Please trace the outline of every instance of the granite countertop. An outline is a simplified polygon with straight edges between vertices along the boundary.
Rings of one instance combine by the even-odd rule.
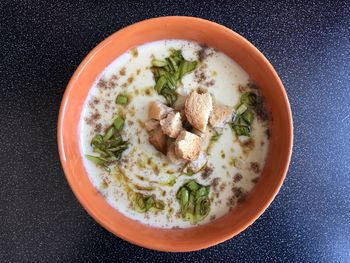
[[[13,1],[1,0],[0,5],[0,91],[0,262],[153,262],[198,262],[350,262],[350,1],[299,1],[297,5],[288,1],[254,2],[236,1],[199,1],[189,0],[178,3],[166,0],[160,1],[149,0],[138,3],[130,1],[37,1],[33,0]],[[182,15],[202,17],[222,24],[236,31],[248,39],[265,54],[280,75],[289,96],[294,118],[294,150],[287,178],[279,194],[269,208],[253,225],[233,239],[211,248],[191,253],[163,253],[140,248],[117,238],[97,224],[85,211],[74,196],[68,185],[59,162],[56,139],[56,124],[60,102],[69,78],[87,53],[107,36],[125,26],[144,19],[164,15]]]

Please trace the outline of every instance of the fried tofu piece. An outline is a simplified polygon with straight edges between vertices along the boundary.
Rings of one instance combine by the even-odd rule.
[[[175,152],[175,142],[174,142],[170,144],[168,148],[167,155],[168,158],[172,164],[178,165],[184,162],[184,160],[178,157]]]
[[[209,119],[209,123],[212,127],[217,128],[223,128],[225,124],[229,122],[232,116],[234,109],[231,107],[224,105],[215,105],[212,112],[211,113]]]
[[[210,94],[208,93],[198,93],[197,91],[193,91],[186,99],[185,106],[185,112],[187,119],[192,126],[203,133],[206,130],[208,122],[209,117],[213,107],[212,98]]]
[[[159,127],[160,126],[160,122],[157,120],[149,119],[151,120],[149,120],[145,122],[144,121],[144,126],[147,131],[149,132]]]
[[[181,116],[179,112],[176,113],[173,111],[169,113],[168,114],[165,118],[160,121],[160,125],[163,132],[165,134],[172,138],[176,138],[179,134],[183,128],[182,125]]]
[[[183,159],[190,161],[196,160],[199,156],[201,149],[201,143],[202,141],[200,137],[192,133],[182,130],[175,142],[175,152],[177,156]]]
[[[167,150],[167,137],[162,131],[160,127],[158,127],[150,132],[149,135],[149,141],[155,148],[156,149],[164,154],[166,154]]]
[[[166,117],[169,112],[173,111],[173,109],[169,107],[158,101],[154,101],[150,103],[149,108],[148,114],[150,119],[160,120]]]

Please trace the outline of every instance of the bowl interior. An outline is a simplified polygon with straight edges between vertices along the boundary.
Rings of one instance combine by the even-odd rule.
[[[245,39],[228,29],[215,23],[196,18],[182,17],[164,17],[144,21],[125,28],[112,35],[97,46],[84,60],[74,74],[66,90],[61,106],[58,127],[58,140],[60,156],[66,177],[77,198],[92,217],[107,229],[118,236],[135,244],[148,248],[166,251],[188,251],[202,249],[221,242],[237,234],[254,222],[264,211],[277,193],[284,179],[289,163],[292,145],[292,120],[288,100],[281,81],[269,63],[260,52]],[[102,70],[116,58],[128,50],[144,43],[163,39],[182,39],[195,41],[215,48],[225,53],[243,67],[258,85],[266,99],[272,119],[270,126],[271,137],[269,151],[266,163],[259,181],[254,189],[249,194],[245,202],[238,206],[230,213],[206,225],[187,229],[162,229],[149,227],[129,219],[111,207],[97,191],[90,182],[83,165],[79,147],[78,130],[81,111],[85,100],[93,83]]]

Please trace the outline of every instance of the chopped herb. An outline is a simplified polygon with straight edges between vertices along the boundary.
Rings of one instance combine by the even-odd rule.
[[[124,125],[124,119],[118,116],[114,121],[112,126],[109,127],[104,135],[99,134],[92,138],[91,143],[92,148],[95,153],[99,154],[99,156],[86,155],[86,158],[95,164],[105,169],[109,172],[110,171],[108,167],[109,164],[120,159],[122,154],[128,147],[128,142],[123,140],[119,132],[121,131]]]
[[[251,92],[246,92],[241,95],[240,100],[240,104],[236,107],[236,111],[232,118],[232,123],[231,121],[230,125],[237,136],[250,136],[251,130],[251,126],[253,122],[254,118],[254,114],[252,110],[250,109],[256,105],[257,101],[257,96],[255,93]]]
[[[149,211],[154,212],[165,209],[165,205],[164,202],[160,200],[156,200],[153,196],[148,195],[146,196],[140,193],[136,192],[132,192],[129,197],[132,202],[134,208],[137,212],[141,212],[141,213]]]
[[[244,104],[248,106],[254,106],[256,104],[257,98],[256,94],[252,92],[247,92],[242,94],[240,100],[241,104]]]
[[[163,60],[153,59],[151,63],[152,63],[152,69],[156,83],[154,88],[158,94],[162,95],[166,100],[168,105],[171,106],[175,103],[177,99],[177,95],[176,91],[177,85],[181,80],[183,76],[191,72],[195,69],[197,65],[197,61],[188,61],[184,59],[182,55],[181,50],[174,50],[171,55]]]
[[[216,132],[215,133],[215,134],[211,136],[210,141],[215,142],[217,142],[221,136],[223,134]]]
[[[251,125],[254,119],[254,115],[252,111],[245,111],[241,117],[241,119],[242,119],[249,125]]]
[[[184,184],[177,192],[176,197],[180,205],[182,218],[186,221],[190,221],[191,224],[196,224],[205,218],[209,214],[210,210],[210,202],[209,198],[210,186],[205,186],[199,184],[193,180],[191,180]]]
[[[116,104],[124,105],[128,102],[128,98],[124,95],[119,94],[117,97],[115,103],[116,101]]]
[[[154,59],[152,61],[152,66],[157,67],[163,67],[167,66],[167,61]]]
[[[242,114],[248,109],[247,105],[243,104],[242,104],[237,108],[236,113],[237,115],[241,115]]]
[[[122,117],[118,116],[113,122],[114,128],[118,131],[122,130],[124,126],[124,119]]]
[[[233,128],[237,136],[249,136],[250,134],[250,128],[248,126],[234,125],[234,127]]]
[[[185,174],[187,176],[192,176],[196,173],[190,168],[188,168]]]

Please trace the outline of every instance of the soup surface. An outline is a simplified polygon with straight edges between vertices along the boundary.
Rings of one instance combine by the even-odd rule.
[[[253,115],[248,128],[250,134],[238,135],[231,120],[220,128],[215,128],[208,126],[205,138],[202,142],[201,158],[206,155],[205,165],[191,169],[191,162],[185,161],[174,165],[167,156],[157,150],[149,141],[149,134],[144,127],[144,123],[149,119],[148,110],[150,103],[155,101],[168,102],[154,88],[156,84],[152,64],[153,59],[163,60],[171,55],[174,50],[180,50],[186,61],[197,61],[196,68],[184,76],[177,84],[178,99],[174,107],[178,107],[191,92],[199,88],[207,90],[213,99],[213,104],[228,105],[238,111],[243,94],[252,93],[256,95],[257,100],[261,101],[259,91],[242,68],[226,55],[216,50],[191,42],[180,40],[163,40],[142,45],[125,53],[110,64],[99,76],[90,91],[82,112],[80,124],[80,145],[85,167],[91,182],[105,198],[110,205],[126,216],[152,226],[166,228],[182,228],[207,223],[226,214],[242,201],[256,183],[263,168],[269,144],[268,120],[263,103],[252,108]],[[90,143],[97,134],[104,135],[118,115],[123,115],[124,125],[120,133],[123,140],[128,142],[126,148],[117,160],[103,164],[89,160],[86,155],[100,156]],[[183,185],[193,180],[200,186],[206,186],[208,200],[200,220],[191,220],[182,213],[183,205],[181,197],[177,194]],[[121,93],[128,102],[116,103],[116,99]],[[149,202],[152,209],[147,208]]]

